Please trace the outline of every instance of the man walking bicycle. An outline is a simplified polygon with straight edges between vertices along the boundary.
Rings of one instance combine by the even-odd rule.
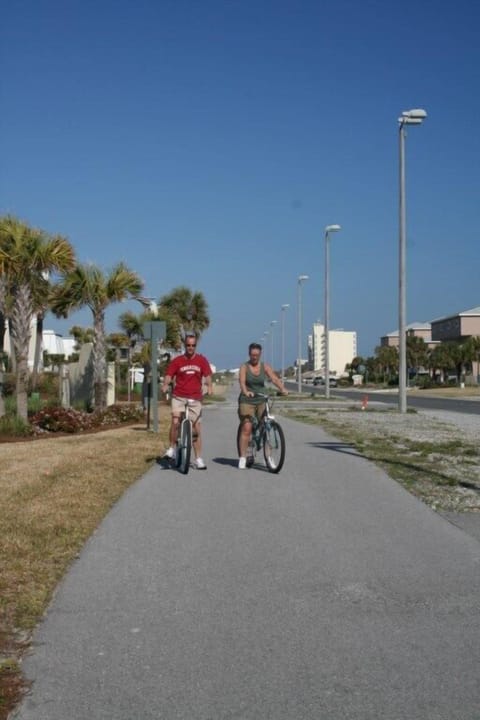
[[[171,383],[174,382],[171,404],[171,422],[169,436],[170,446],[164,456],[173,460],[177,457],[175,448],[179,431],[181,415],[184,410],[186,399],[190,399],[189,411],[193,424],[193,446],[195,454],[195,467],[202,470],[207,468],[201,455],[202,447],[201,427],[203,388],[204,379],[208,395],[213,394],[212,375],[210,364],[205,356],[196,352],[197,342],[197,335],[193,332],[186,332],[184,340],[184,353],[173,359],[168,366],[162,387],[162,392],[166,394]]]

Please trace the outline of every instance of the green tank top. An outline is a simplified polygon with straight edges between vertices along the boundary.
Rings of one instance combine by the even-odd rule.
[[[248,363],[245,363],[246,371],[246,380],[245,384],[248,390],[254,393],[265,393],[265,379],[266,377],[263,363],[260,363],[260,371],[258,375],[254,375],[251,371]],[[252,398],[247,396],[240,392],[239,398],[239,402],[243,403],[254,404],[252,405],[260,404],[265,401],[261,398]]]

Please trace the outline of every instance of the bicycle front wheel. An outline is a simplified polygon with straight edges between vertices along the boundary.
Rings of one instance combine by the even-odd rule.
[[[179,446],[177,452],[177,465],[181,473],[186,474],[188,473],[190,466],[190,462],[192,442],[192,426],[190,420],[184,420],[181,425],[179,442]]]
[[[283,431],[281,427],[277,422],[272,420],[265,427],[263,435],[263,446],[265,462],[269,472],[278,473],[283,466],[285,458],[285,439]]]

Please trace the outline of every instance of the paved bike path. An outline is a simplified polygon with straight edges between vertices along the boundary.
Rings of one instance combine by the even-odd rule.
[[[15,717],[21,720],[224,720],[236,718],[248,720],[375,720],[478,720],[480,716],[480,611],[480,543],[427,508],[345,444],[328,436],[320,428],[281,419],[287,438],[287,460],[280,475],[269,474],[262,466],[240,472],[236,466],[236,415],[233,403],[206,408],[204,454],[209,470],[185,475],[155,466],[116,504],[68,573],[34,639],[33,651],[23,666],[34,684]]]

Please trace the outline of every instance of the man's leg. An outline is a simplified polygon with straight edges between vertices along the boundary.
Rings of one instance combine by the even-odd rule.
[[[170,445],[171,447],[175,447],[177,442],[179,428],[180,422],[180,416],[172,414],[171,421],[170,431],[169,435]]]
[[[201,423],[199,419],[193,424],[193,446],[196,458],[201,457],[202,444],[201,431]]]

